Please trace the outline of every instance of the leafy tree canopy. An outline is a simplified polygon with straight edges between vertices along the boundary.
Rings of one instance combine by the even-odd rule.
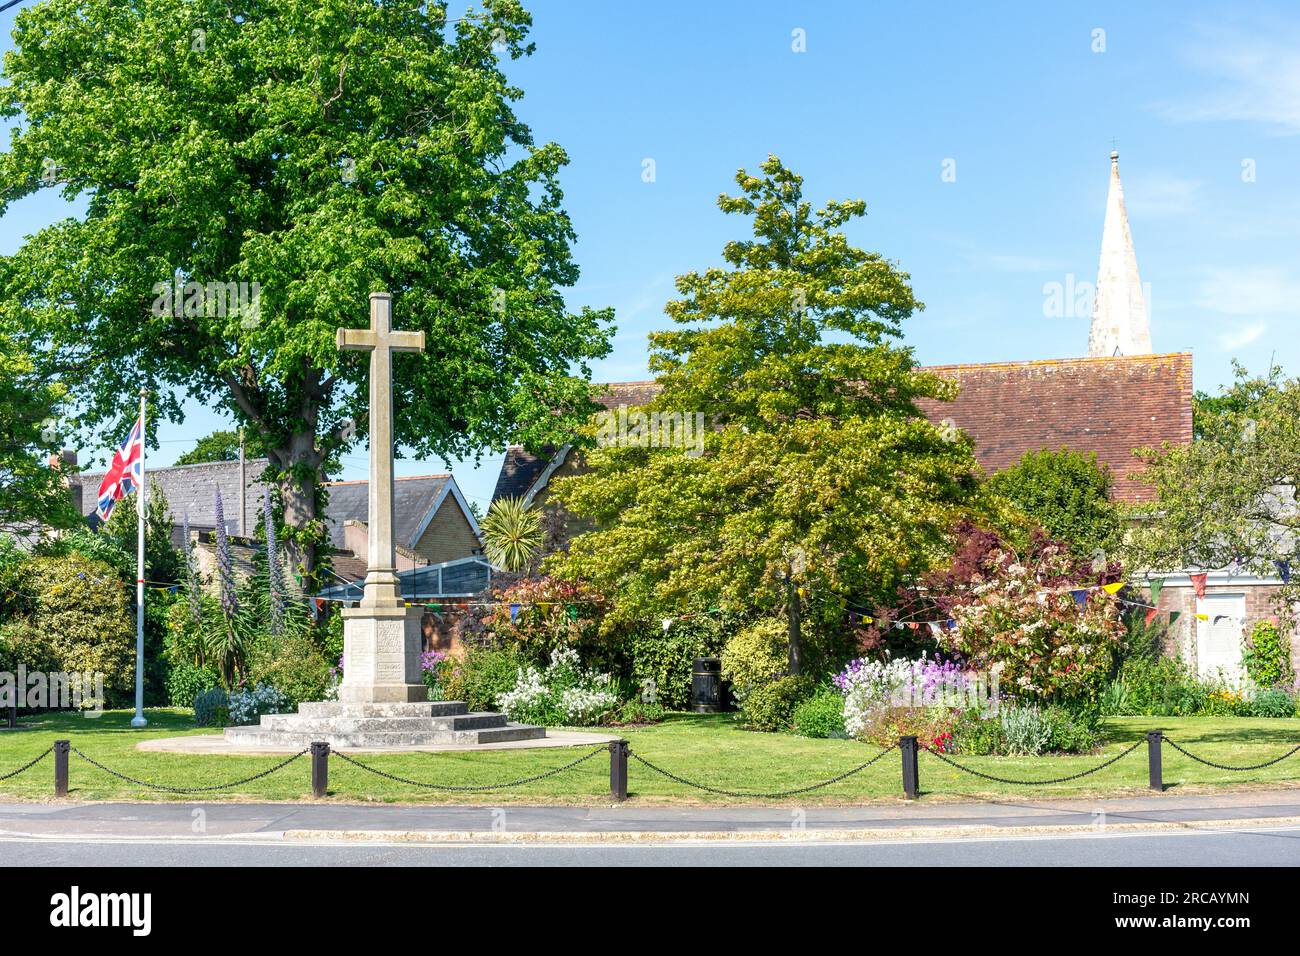
[[[1007,499],[1035,524],[1045,530],[1050,537],[1064,541],[1076,555],[1089,555],[1105,552],[1115,545],[1120,523],[1118,510],[1110,498],[1112,480],[1108,470],[1097,462],[1095,453],[1086,454],[1063,448],[1058,451],[1029,452],[1014,466],[994,474],[989,480],[991,490]]]
[[[614,600],[615,614],[627,619],[716,605],[735,611],[784,607],[795,623],[803,612],[829,627],[840,625],[844,598],[863,600],[893,591],[945,550],[945,530],[971,507],[977,493],[977,469],[967,436],[947,436],[918,413],[915,398],[951,398],[953,386],[918,367],[909,349],[898,344],[902,321],[918,307],[903,273],[881,256],[852,247],[839,229],[866,210],[862,201],[831,202],[815,212],[802,195],[802,178],[770,156],[758,176],[738,172],[739,195],[719,198],[723,212],[752,218],[752,238],[728,243],[723,256],[729,267],[682,275],[667,310],[681,328],[651,335],[651,366],[663,387],[650,409],[708,416],[701,455],[643,441],[598,447],[588,456],[593,471],[555,483],[559,503],[596,527],[574,539],[567,555],[552,560],[567,575],[585,578]]]
[[[1141,455],[1147,465],[1142,479],[1155,489],[1156,502],[1139,510],[1138,522],[1126,543],[1130,565],[1162,571],[1191,567],[1211,569],[1236,568],[1254,574],[1276,576],[1296,562],[1300,536],[1300,510],[1297,506],[1296,484],[1300,471],[1300,381],[1274,373],[1266,379],[1251,378],[1245,369],[1238,366],[1236,379],[1213,408],[1203,408],[1199,424],[1201,438],[1189,445],[1144,450]],[[1295,576],[1275,597],[1283,614],[1300,596]]]
[[[0,420],[3,424],[3,436],[0,440],[0,533],[31,533],[41,527],[71,527],[80,520],[59,471],[48,466],[43,459],[51,452],[58,451],[61,436],[57,418],[65,392],[60,385],[45,380],[39,375],[31,358],[11,339],[0,334]]]
[[[216,430],[198,440],[194,448],[178,457],[174,464],[178,466],[214,462],[235,461],[239,459],[240,436],[237,430]],[[259,435],[254,434],[245,436],[245,458],[260,458],[266,454]]]
[[[366,325],[369,292],[392,292],[396,327],[426,332],[427,352],[395,359],[396,440],[419,456],[460,457],[516,439],[533,446],[569,433],[590,411],[587,362],[608,352],[609,310],[569,312],[560,291],[578,278],[558,175],[568,158],[558,144],[538,144],[514,110],[523,92],[508,82],[498,60],[528,56],[531,18],[517,0],[490,0],[453,23],[442,6],[413,0],[48,0],[19,11],[0,89],[0,116],[20,119],[0,160],[0,210],[48,185],[87,210],[42,230],[0,262],[0,324],[31,350],[43,375],[70,383],[87,426],[131,421],[137,388],[150,387],[164,416],[177,420],[185,395],[218,404],[263,440],[283,502],[290,554],[309,573],[325,534],[317,491],[321,467],[332,455],[366,433],[368,357],[335,348],[336,329]]]

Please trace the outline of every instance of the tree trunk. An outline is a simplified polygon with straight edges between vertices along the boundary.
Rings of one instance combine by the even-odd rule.
[[[787,590],[787,607],[789,646],[788,665],[788,674],[792,676],[799,675],[802,669],[802,654],[800,624],[800,602],[796,585],[791,577],[787,576],[786,584]]]
[[[299,432],[290,436],[289,447],[275,449],[270,456],[276,472],[275,480],[283,510],[283,544],[290,572],[297,583],[308,593],[314,593],[321,584],[317,579],[322,550],[328,551],[328,536],[319,509],[320,466],[323,460],[316,448],[315,432]]]

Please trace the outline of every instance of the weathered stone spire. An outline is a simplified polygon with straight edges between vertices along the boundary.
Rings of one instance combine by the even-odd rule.
[[[1118,166],[1118,152],[1111,152],[1111,171],[1098,273],[1095,290],[1088,354],[1094,356],[1149,354],[1151,349],[1147,312],[1126,211]]]

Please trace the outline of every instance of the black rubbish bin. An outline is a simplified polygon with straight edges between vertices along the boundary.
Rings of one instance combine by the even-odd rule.
[[[691,693],[691,710],[696,713],[717,713],[723,710],[722,691],[721,662],[720,658],[696,658],[693,667]]]

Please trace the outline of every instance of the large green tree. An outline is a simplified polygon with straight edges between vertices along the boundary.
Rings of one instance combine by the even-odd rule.
[[[1097,461],[1095,453],[1084,454],[1064,447],[1056,451],[1044,450],[1027,452],[1017,464],[991,476],[989,482],[991,490],[1007,499],[1032,522],[1046,531],[1051,537],[1065,542],[1077,556],[1094,556],[1107,552],[1116,544],[1120,528],[1119,511],[1110,498],[1112,480],[1108,469]]]
[[[58,449],[62,430],[58,425],[59,408],[64,396],[64,389],[39,374],[31,358],[11,339],[0,333],[0,533],[29,534],[42,527],[70,527],[80,520],[60,472],[44,462],[44,456]]]
[[[194,448],[178,457],[173,465],[178,466],[203,463],[235,461],[239,460],[240,436],[238,431],[218,429],[197,440]],[[257,434],[245,438],[245,456],[250,459],[264,456],[265,452]]]
[[[842,600],[886,600],[946,550],[945,532],[977,493],[977,468],[968,438],[928,423],[913,404],[919,397],[951,399],[955,386],[919,368],[910,350],[900,344],[903,321],[918,308],[905,274],[880,255],[852,247],[841,229],[866,211],[862,201],[830,202],[816,211],[803,196],[801,178],[770,156],[758,176],[738,172],[739,195],[719,197],[722,211],[751,218],[753,235],[724,246],[725,266],[681,275],[667,311],[680,327],[651,335],[651,367],[662,387],[650,412],[704,414],[708,422],[702,455],[680,448],[605,445],[590,451],[591,472],[556,482],[560,503],[596,528],[577,537],[556,564],[566,574],[586,578],[614,599],[617,616],[633,618],[718,603],[729,610],[784,612],[790,628],[790,671],[802,669],[801,622],[809,615],[830,627],[843,618]]]
[[[1203,403],[1198,410],[1198,439],[1188,445],[1146,449],[1140,453],[1147,465],[1141,478],[1155,490],[1156,501],[1137,510],[1135,526],[1126,539],[1128,564],[1157,572],[1192,567],[1211,569],[1238,568],[1250,573],[1291,578],[1275,597],[1279,612],[1288,613],[1300,596],[1300,505],[1295,494],[1300,473],[1300,381],[1273,369],[1268,377],[1253,377],[1239,366],[1235,381],[1210,403]]]
[[[558,175],[568,158],[557,144],[538,145],[513,106],[523,93],[507,81],[499,60],[529,55],[530,16],[516,0],[492,0],[452,22],[442,6],[413,0],[43,0],[18,12],[0,91],[0,114],[18,120],[0,160],[0,215],[17,200],[51,184],[87,210],[40,231],[0,264],[0,325],[29,345],[44,372],[73,386],[86,426],[107,424],[116,435],[135,414],[133,395],[142,384],[156,391],[159,413],[176,419],[185,395],[220,405],[259,436],[283,501],[289,553],[310,574],[324,535],[318,479],[325,461],[366,434],[366,357],[335,349],[335,330],[366,325],[368,292],[393,292],[396,327],[427,332],[424,356],[399,355],[395,364],[396,441],[417,455],[458,457],[513,439],[535,446],[567,432],[590,411],[587,361],[608,353],[609,312],[566,309],[561,290],[578,279]]]

